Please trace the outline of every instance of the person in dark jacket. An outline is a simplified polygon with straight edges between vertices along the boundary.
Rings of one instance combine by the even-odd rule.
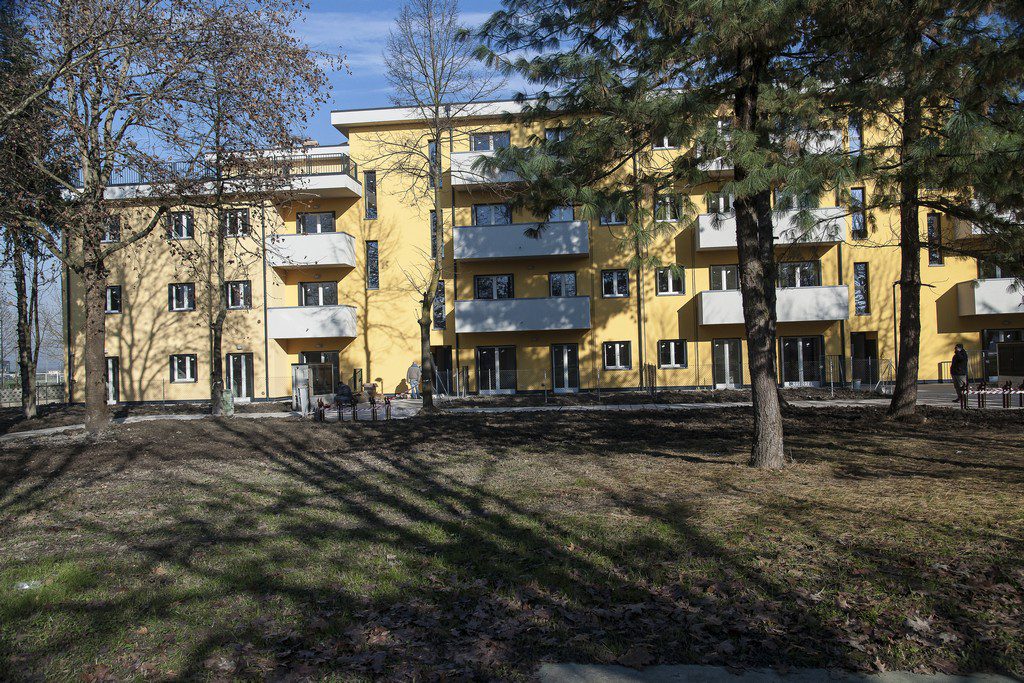
[[[954,401],[960,402],[967,387],[968,375],[968,355],[962,344],[957,343],[954,352],[951,362],[950,370],[957,395]]]

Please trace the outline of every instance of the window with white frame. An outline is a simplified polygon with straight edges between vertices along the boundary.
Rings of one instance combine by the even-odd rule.
[[[865,188],[861,187],[850,188],[851,237],[854,239],[865,239],[868,237],[867,224],[867,217],[865,207]]]
[[[249,234],[250,222],[249,210],[245,208],[224,209],[221,215],[221,221],[224,237],[241,237]]]
[[[576,272],[553,272],[549,274],[549,291],[551,297],[575,297],[577,293],[576,283],[577,284]]]
[[[122,287],[119,285],[106,286],[105,305],[105,312],[109,314],[118,313],[122,313]]]
[[[851,114],[848,119],[848,145],[851,156],[857,156],[861,153],[863,136],[862,129],[863,129],[861,116],[858,114]]]
[[[337,286],[338,282],[305,282],[299,284],[299,306],[322,306],[337,305],[338,301]]]
[[[784,187],[776,187],[773,192],[774,207],[775,211],[803,210],[819,208],[820,202],[820,198],[816,193],[806,192],[796,194],[792,191]]]
[[[674,194],[660,194],[655,197],[655,206],[654,217],[657,222],[675,222],[679,220],[680,214],[680,204],[679,197]]]
[[[114,216],[107,221],[101,241],[105,243],[119,242],[121,238],[121,229],[119,217]]]
[[[662,368],[685,368],[687,365],[687,348],[685,340],[677,339],[679,340],[662,340],[658,342],[658,365]]]
[[[174,240],[194,239],[194,216],[192,211],[174,211],[169,214],[168,221],[168,238]]]
[[[706,205],[707,213],[714,214],[724,214],[731,213],[734,208],[734,198],[731,193],[721,192],[710,192],[706,197]]]
[[[625,214],[614,211],[610,211],[600,215],[600,225],[619,225],[627,223]]]
[[[942,244],[942,237],[940,215],[935,213],[931,213],[927,215],[927,242],[929,265],[934,266],[940,266],[944,264],[944,252]]]
[[[682,266],[678,266],[658,268],[656,272],[656,295],[662,296],[673,295],[680,295],[685,293],[684,272]]]
[[[196,382],[196,372],[197,356],[194,354],[176,354],[170,356],[170,381],[173,383],[191,383]]]
[[[169,285],[168,292],[168,298],[169,310],[174,312],[189,311],[195,310],[196,303],[195,294],[195,283],[174,283]]]
[[[230,281],[225,283],[226,291],[227,308],[232,310],[245,309],[251,308],[251,281],[247,280],[241,281]]]
[[[603,347],[603,365],[605,370],[622,370],[631,368],[631,342],[627,341],[614,341],[612,342],[604,342]]]
[[[511,210],[509,204],[474,204],[472,208],[472,215],[473,225],[477,226],[492,225],[507,225],[511,224]]]
[[[509,131],[492,131],[494,132],[475,133],[471,135],[471,147],[472,151],[491,151],[510,147],[510,135]]]
[[[364,171],[364,217],[368,220],[378,219],[377,194],[377,177],[375,171]]]
[[[672,133],[661,133],[653,135],[652,145],[654,149],[675,149],[681,147],[682,145],[681,141]]]
[[[778,273],[778,285],[781,288],[812,287],[821,286],[821,270],[819,261],[805,261],[801,262],[784,262],[779,264]]]
[[[545,130],[545,139],[549,142],[560,142],[565,141],[569,136],[570,132],[569,128],[561,127],[551,128]]]
[[[737,290],[740,288],[739,281],[739,274],[738,265],[715,265],[710,267],[710,285],[712,290]]]
[[[620,298],[629,296],[629,282],[628,271],[624,269],[602,270],[602,296],[605,298]]]
[[[557,206],[550,211],[548,217],[548,222],[569,222],[575,220],[574,215],[574,206]]]
[[[1010,270],[999,264],[984,260],[979,260],[977,264],[978,268],[978,279],[998,279],[1015,277]]]
[[[474,277],[474,298],[479,299],[510,299],[514,298],[513,276],[510,274],[503,274],[501,275],[479,275]]]
[[[296,230],[297,234],[315,234],[332,233],[336,232],[335,212],[299,212],[296,217]]]

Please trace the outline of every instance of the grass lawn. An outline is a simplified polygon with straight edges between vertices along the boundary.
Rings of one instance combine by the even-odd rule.
[[[0,461],[0,679],[249,678],[529,678],[540,661],[806,666],[1024,673],[1024,428],[1023,415],[926,410],[923,424],[889,424],[876,409],[789,410],[785,427],[793,465],[779,474],[745,468],[751,414],[745,408],[676,413],[493,414],[340,425],[291,420],[156,422],[119,426],[95,442],[76,434],[2,445]]]

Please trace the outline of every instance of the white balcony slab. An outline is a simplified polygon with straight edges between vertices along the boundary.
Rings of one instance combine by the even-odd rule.
[[[779,211],[772,214],[775,239],[776,244],[782,246],[798,243],[815,245],[839,243],[844,240],[846,228],[845,208],[840,207],[828,207],[808,210],[815,223],[805,228],[798,225],[798,211]],[[705,213],[698,216],[697,250],[735,249],[737,245],[736,234],[736,218],[734,213],[718,214]]]
[[[454,242],[455,258],[462,260],[486,260],[491,259],[584,256],[589,254],[589,227],[587,221],[558,222],[456,227],[454,231]],[[536,229],[536,237],[527,233]]]
[[[356,312],[354,306],[342,305],[332,306],[303,306],[267,308],[267,321],[268,337],[276,339],[334,338],[338,337],[353,338],[357,336]]]
[[[958,308],[960,316],[975,315],[991,315],[1024,314],[1024,290],[1014,289],[1014,278],[992,278],[971,280],[957,284]]]
[[[498,171],[484,170],[477,167],[478,160],[484,157],[493,157],[494,151],[453,152],[451,159],[451,183],[457,187],[476,187],[494,184],[513,183],[521,181],[520,176],[510,171]]]
[[[355,238],[344,232],[315,234],[293,234],[277,235],[267,239],[266,250],[267,261],[270,266],[281,269],[328,266],[356,267]]]
[[[776,288],[777,300],[776,307],[778,323],[793,322],[830,321],[846,320],[849,316],[849,289],[845,286],[822,286],[818,287]],[[698,303],[701,325],[743,324],[744,320],[742,305],[742,296],[740,290],[707,290],[700,293]]]
[[[590,310],[590,296],[572,297],[526,298],[488,300],[480,299],[455,301],[456,332],[463,333],[509,332],[589,329],[591,325]]]

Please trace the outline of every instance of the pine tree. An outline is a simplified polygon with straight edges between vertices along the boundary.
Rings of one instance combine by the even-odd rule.
[[[775,261],[771,193],[781,186],[791,195],[818,194],[828,185],[843,181],[845,162],[835,153],[809,154],[822,143],[819,88],[805,77],[812,56],[801,50],[814,27],[805,2],[744,0],[623,3],[577,0],[554,5],[538,0],[505,0],[503,8],[486,22],[481,32],[487,46],[479,53],[492,64],[521,75],[539,91],[535,100],[524,100],[527,121],[563,120],[570,133],[562,139],[538,141],[538,147],[508,151],[494,162],[513,166],[527,181],[528,190],[515,200],[542,214],[554,204],[580,204],[594,218],[613,209],[628,216],[627,241],[636,265],[651,264],[657,259],[643,250],[658,232],[652,217],[657,196],[717,181],[724,166],[733,170],[721,190],[734,195],[742,295],[754,409],[753,467],[778,468],[784,465],[782,424],[776,366]],[[689,151],[666,163],[651,152],[653,138],[692,142]],[[691,217],[695,209],[683,194],[683,207]]]

